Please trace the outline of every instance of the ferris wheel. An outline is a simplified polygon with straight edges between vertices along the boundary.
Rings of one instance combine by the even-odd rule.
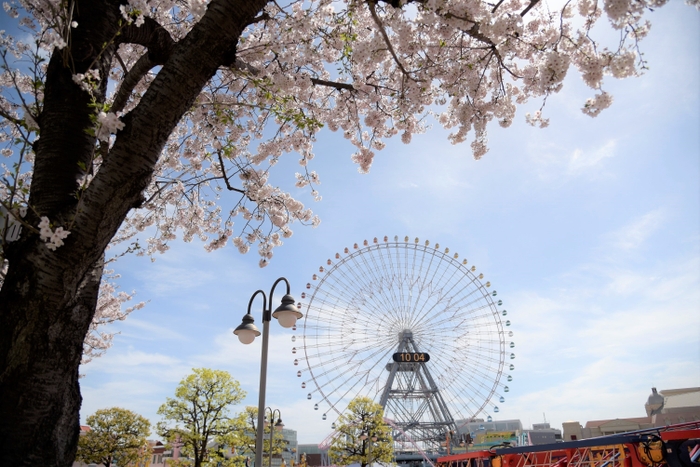
[[[302,295],[301,309],[305,316],[300,326],[303,336],[293,336],[295,359],[300,384],[324,420],[342,413],[350,401],[357,396],[366,396],[385,405],[385,416],[395,421],[407,430],[420,423],[433,426],[436,408],[421,400],[419,394],[440,393],[439,403],[447,407],[447,425],[500,411],[498,404],[504,403],[512,376],[503,372],[514,370],[512,349],[510,321],[501,319],[507,314],[491,285],[476,268],[447,248],[425,241],[384,237],[345,249],[320,267]]]

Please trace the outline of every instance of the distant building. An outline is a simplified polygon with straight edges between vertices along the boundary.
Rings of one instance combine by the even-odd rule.
[[[584,439],[652,428],[695,421],[700,420],[700,388],[693,388],[673,389],[657,391],[656,387],[652,389],[652,393],[644,405],[647,416],[631,418],[599,420],[589,421],[582,427],[578,421],[567,422],[563,423],[564,441]]]
[[[165,445],[160,441],[147,440],[149,445],[151,453],[147,463],[143,464],[143,467],[165,467],[165,463],[166,459],[164,455],[165,451]]]
[[[521,446],[536,445],[551,444],[563,441],[561,429],[551,428],[550,423],[543,423],[533,424],[531,429],[527,429],[523,430],[518,437],[518,445]]]
[[[510,445],[514,446],[518,444],[518,437],[523,430],[521,421],[516,419],[508,420],[491,420],[490,417],[486,420],[481,419],[461,420],[456,420],[458,441],[453,444],[458,445],[452,448],[452,453],[461,452],[462,449],[472,451],[486,449],[498,445]],[[465,440],[472,441],[466,444]]]
[[[318,444],[299,444],[297,453],[300,464],[302,461],[302,457],[305,457],[306,465],[309,467],[317,467],[323,465],[322,460],[323,454],[326,454],[319,448]]]
[[[456,420],[455,423],[458,428],[458,434],[464,434],[469,433],[473,436],[480,431],[493,432],[518,431],[522,431],[523,429],[521,421],[517,419],[507,420],[494,420],[472,419],[470,420]]]
[[[298,463],[298,452],[297,433],[295,430],[284,428],[282,431],[282,437],[286,445],[281,454],[272,457],[272,467],[281,467],[284,462],[284,466],[290,467]]]

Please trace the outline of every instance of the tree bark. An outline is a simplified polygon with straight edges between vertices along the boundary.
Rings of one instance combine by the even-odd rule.
[[[37,233],[25,228],[20,239],[6,249],[9,266],[0,296],[0,466],[70,466],[75,456],[79,431],[80,394],[78,376],[83,341],[94,314],[103,266],[104,251],[131,209],[140,204],[143,191],[151,181],[156,163],[171,132],[219,67],[234,60],[237,41],[244,29],[263,8],[267,0],[211,0],[206,14],[184,39],[174,45],[157,76],[136,107],[121,119],[125,124],[99,170],[85,191],[78,193],[77,179],[91,166],[96,140],[85,131],[92,127],[91,97],[72,81],[72,75],[92,69],[107,77],[114,49],[112,45],[120,16],[118,0],[77,0],[75,9],[78,25],[67,48],[52,54],[47,75],[44,108],[39,119],[41,136],[36,145],[35,163],[27,221],[36,226],[43,215],[72,232],[55,252],[48,249]],[[98,103],[104,101],[107,82],[103,79],[94,94]]]

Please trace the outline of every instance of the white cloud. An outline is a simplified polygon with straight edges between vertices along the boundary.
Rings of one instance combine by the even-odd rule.
[[[615,248],[623,250],[632,250],[641,247],[648,238],[659,229],[667,217],[663,209],[655,209],[634,220],[628,224],[608,235],[609,240]]]
[[[81,407],[81,417],[83,421],[97,410],[113,407],[119,407],[134,411],[150,420],[153,426],[158,420],[156,411],[159,405],[166,401],[160,400],[158,396],[162,390],[162,382],[155,372],[150,380],[142,378],[125,378],[109,382],[98,386],[82,383],[81,390],[83,397],[83,403]]]
[[[604,143],[602,146],[586,152],[580,149],[575,149],[568,161],[568,173],[572,175],[576,175],[584,171],[590,170],[601,165],[604,160],[608,158],[614,157],[617,143],[613,138]]]
[[[163,325],[163,323],[154,323],[141,319],[130,316],[129,319],[124,322],[122,334],[127,334],[131,337],[147,340],[173,340],[186,341],[190,339],[187,336],[168,327]]]
[[[583,422],[596,419],[643,416],[643,405],[652,385],[668,388],[700,385],[697,359],[700,348],[700,315],[698,308],[700,301],[700,256],[693,254],[688,257],[672,258],[642,266],[618,258],[617,263],[611,265],[610,256],[596,255],[594,260],[556,278],[548,278],[548,282],[559,284],[558,288],[542,289],[537,293],[527,290],[510,297],[517,356],[513,396],[504,408],[515,407],[513,414],[526,423],[540,420],[543,411],[556,426],[565,420],[574,419]],[[630,226],[648,226],[653,215],[631,223]],[[626,229],[634,231],[646,230],[642,227]]]
[[[160,353],[151,353],[139,350],[129,349],[125,352],[107,352],[104,356],[94,360],[87,365],[83,367],[86,374],[90,374],[98,372],[116,374],[126,374],[133,375],[137,373],[145,374],[156,371],[162,376],[173,372],[175,368],[183,365],[180,359]]]
[[[583,177],[594,179],[611,176],[611,172],[605,170],[607,160],[615,157],[617,148],[617,141],[613,139],[603,139],[599,142],[596,138],[591,142],[592,146],[575,148],[571,152],[569,143],[560,139],[553,139],[549,134],[547,139],[538,134],[537,138],[532,138],[528,152],[531,163],[529,170],[535,174],[539,180],[544,182],[562,184],[574,178]]]

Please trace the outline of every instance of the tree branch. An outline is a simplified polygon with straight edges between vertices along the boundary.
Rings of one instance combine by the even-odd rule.
[[[523,17],[535,6],[539,3],[540,0],[531,0],[529,5],[520,13],[520,16]]]
[[[397,65],[404,75],[410,79],[414,80],[405,69],[400,61],[382,24],[376,12],[375,1],[370,0],[368,3],[369,10],[375,23],[379,29],[380,32],[386,44],[389,51]]]
[[[138,83],[157,63],[153,62],[148,53],[146,53],[140,57],[134,65],[125,75],[122,83],[115,96],[111,109],[112,112],[116,113],[121,111],[125,106],[131,93]]]
[[[311,82],[315,85],[325,86],[332,87],[338,90],[346,89],[352,91],[358,91],[352,84],[348,83],[344,83],[332,81],[324,80],[316,78],[310,78]],[[240,71],[246,71],[250,73],[255,76],[261,73],[259,69],[249,64],[238,58],[237,57],[235,61],[232,65],[232,69],[233,68]]]
[[[124,43],[137,44],[147,47],[147,53],[143,55],[125,75],[123,82],[116,94],[111,110],[116,113],[123,110],[133,90],[141,79],[155,66],[164,64],[170,56],[175,43],[169,33],[156,21],[146,16],[143,26],[138,27],[133,24],[126,26],[117,38],[117,45]]]
[[[495,5],[491,11],[492,14],[495,13],[498,8],[503,2],[505,0],[499,0],[497,4],[495,4]]]
[[[223,159],[220,152],[217,152],[218,157],[220,164],[224,181],[226,186],[229,191],[234,191],[245,195],[246,193],[245,191],[231,186],[227,177],[226,173]]]
[[[311,82],[315,85],[319,85],[332,87],[338,89],[338,90],[345,89],[352,91],[358,91],[352,84],[323,80],[315,78],[311,78]]]

